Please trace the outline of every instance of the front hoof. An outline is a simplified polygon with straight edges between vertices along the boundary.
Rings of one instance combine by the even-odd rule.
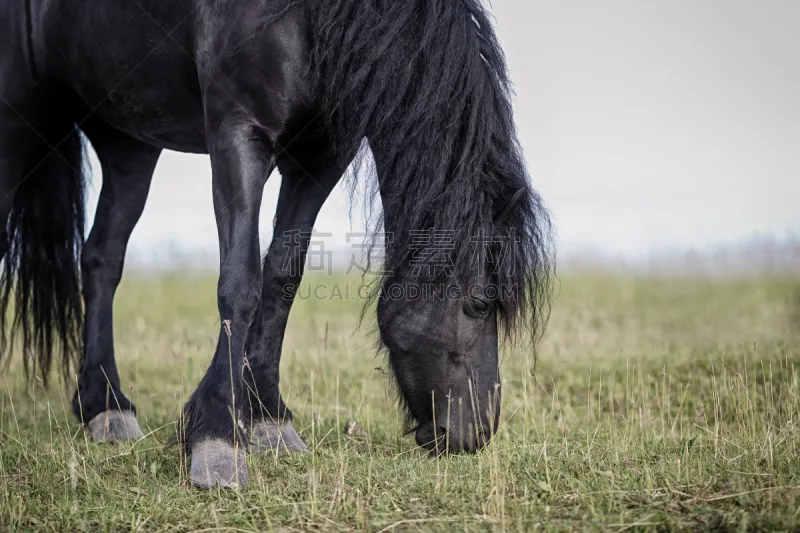
[[[292,423],[288,421],[281,423],[270,420],[261,420],[253,425],[250,437],[250,444],[256,453],[267,454],[277,452],[278,457],[290,453],[310,453],[310,451],[293,427]]]
[[[194,444],[191,448],[190,481],[194,486],[204,489],[210,489],[217,485],[223,488],[234,488],[248,486],[248,477],[246,463],[246,453],[244,449],[238,446],[234,446],[220,439],[213,439]]]
[[[136,441],[144,438],[144,435],[138,424],[135,415],[132,411],[127,411],[110,410],[99,414],[92,419],[87,425],[94,441],[99,442],[113,443],[131,441]]]

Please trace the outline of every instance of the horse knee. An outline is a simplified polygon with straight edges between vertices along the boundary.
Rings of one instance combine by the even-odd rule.
[[[223,269],[218,288],[218,303],[223,320],[238,319],[244,319],[249,323],[252,319],[260,302],[262,287],[262,279],[260,273],[249,273],[245,275],[239,272],[227,274]]]

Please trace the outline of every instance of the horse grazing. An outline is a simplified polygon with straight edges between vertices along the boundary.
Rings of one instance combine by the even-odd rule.
[[[201,488],[247,484],[245,453],[259,450],[306,451],[279,391],[279,364],[284,333],[292,302],[285,289],[299,285],[311,228],[322,205],[367,140],[377,177],[371,188],[382,201],[385,259],[376,290],[378,328],[415,441],[432,453],[474,452],[486,445],[496,428],[499,415],[498,343],[525,333],[538,338],[549,304],[552,257],[549,215],[529,182],[516,139],[505,60],[481,0],[105,0],[100,4],[75,0],[0,0],[0,214],[7,222],[1,243],[4,266],[0,300],[4,312],[13,303],[13,322],[3,325],[3,352],[14,342],[24,350],[26,372],[37,371],[45,381],[54,359],[70,374],[75,353],[81,353],[73,412],[98,441],[141,438],[134,405],[123,393],[114,357],[112,306],[128,240],[143,210],[156,163],[163,149],[210,154],[220,255],[218,305],[221,324],[217,348],[206,373],[186,405],[181,440],[191,454],[190,479]],[[103,183],[93,228],[84,244],[83,135],[93,146],[102,165]],[[274,237],[262,265],[257,226],[264,184],[276,166],[282,175]],[[436,254],[418,244],[424,234],[434,235]]]

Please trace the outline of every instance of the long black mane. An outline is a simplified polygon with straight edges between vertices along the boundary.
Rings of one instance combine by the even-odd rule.
[[[396,271],[408,262],[414,230],[433,229],[451,232],[453,248],[450,253],[455,281],[465,281],[476,254],[476,236],[491,237],[511,244],[492,244],[493,283],[511,289],[499,303],[500,321],[509,337],[528,332],[534,340],[540,335],[549,310],[553,257],[550,217],[539,196],[531,187],[516,136],[511,103],[512,94],[505,58],[481,0],[324,0],[315,11],[312,61],[326,122],[342,154],[356,154],[363,139],[368,138],[380,178],[369,193],[381,192],[384,216],[374,222],[393,236],[385,258],[384,271]],[[521,188],[526,192],[517,206],[498,224],[495,217]],[[383,276],[384,286],[391,276]]]

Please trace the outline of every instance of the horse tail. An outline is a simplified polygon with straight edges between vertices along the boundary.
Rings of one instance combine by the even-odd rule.
[[[48,107],[34,126],[37,130],[21,180],[16,188],[7,222],[4,264],[0,278],[0,357],[19,340],[23,355],[23,362],[26,378],[30,378],[32,372],[39,375],[46,386],[54,358],[59,358],[65,378],[71,374],[75,357],[80,350],[83,319],[79,265],[84,231],[84,191],[83,168],[85,155],[83,142],[74,121],[58,105]],[[8,319],[12,323],[6,328]]]

